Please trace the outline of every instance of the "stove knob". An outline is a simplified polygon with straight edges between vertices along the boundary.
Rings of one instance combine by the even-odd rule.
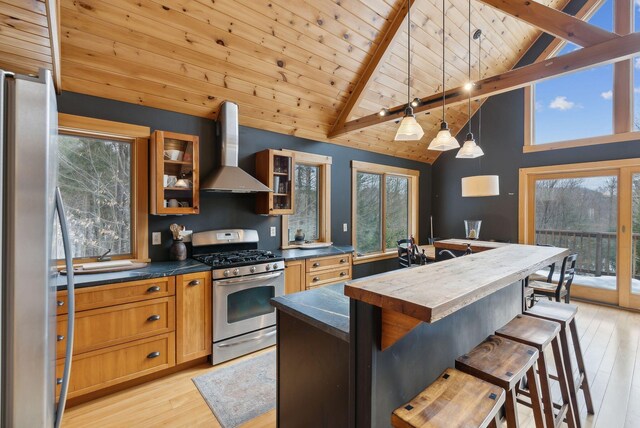
[[[239,275],[240,272],[239,269],[235,268],[237,269],[234,269],[233,274],[235,275]]]
[[[278,269],[278,264],[276,263],[273,264],[273,269],[276,270],[274,269]]]
[[[265,268],[268,272],[271,268],[271,267],[268,263],[265,267]]]
[[[230,271],[228,269],[224,271],[223,274],[226,278],[227,277],[230,275]]]
[[[256,269],[255,265],[254,267],[253,265],[251,268],[250,266],[250,271],[251,273],[255,273]]]

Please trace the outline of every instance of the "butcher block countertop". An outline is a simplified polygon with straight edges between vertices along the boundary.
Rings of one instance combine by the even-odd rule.
[[[468,243],[470,245],[473,252],[479,252],[499,248],[514,244],[503,243],[491,241],[483,241],[464,239],[447,239],[434,242],[435,249],[444,249],[466,251]]]
[[[568,249],[552,247],[511,244],[503,244],[494,249],[423,266],[393,271],[380,275],[347,282],[345,286],[345,296],[428,323],[433,323],[555,262],[559,262],[570,253]]]

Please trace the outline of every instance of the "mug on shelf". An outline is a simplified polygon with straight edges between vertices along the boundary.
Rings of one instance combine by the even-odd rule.
[[[167,174],[163,175],[163,183],[164,187],[174,187],[176,184],[178,180],[177,176],[173,175],[165,175]]]
[[[168,207],[175,208],[180,206],[179,203],[180,202],[176,199],[169,199],[168,202]]]

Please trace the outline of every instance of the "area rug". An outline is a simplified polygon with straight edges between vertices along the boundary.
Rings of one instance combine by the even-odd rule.
[[[223,428],[235,428],[247,421],[271,410],[276,407],[276,352],[274,350],[191,379],[192,380],[209,406]]]

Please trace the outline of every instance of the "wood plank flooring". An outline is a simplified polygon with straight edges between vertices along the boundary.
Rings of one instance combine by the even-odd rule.
[[[640,314],[608,307],[578,302],[579,310],[577,321],[595,408],[595,415],[587,416],[584,400],[580,397],[583,428],[609,428],[613,427],[628,428],[640,427],[640,369]],[[218,369],[224,365],[214,367],[204,364],[175,374],[71,408],[66,411],[63,426],[67,428],[91,426],[110,427],[144,427],[155,426],[178,427],[220,427],[214,416],[191,380],[195,376]],[[274,410],[246,423],[243,428],[255,428],[274,427],[276,416]],[[529,409],[519,406],[521,428],[534,427],[533,415]]]

